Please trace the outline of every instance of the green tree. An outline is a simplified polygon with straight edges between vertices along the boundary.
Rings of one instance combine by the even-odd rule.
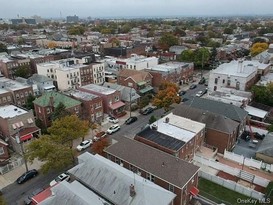
[[[17,44],[21,45],[25,44],[25,39],[21,37],[20,36],[17,40]]]
[[[14,72],[14,76],[19,77],[26,78],[30,77],[31,73],[31,72],[30,68],[26,65],[21,66],[17,67],[15,71]]]
[[[85,28],[83,26],[77,25],[79,26],[73,26],[68,29],[68,34],[71,35],[83,35],[85,31]]]
[[[159,44],[162,49],[164,50],[168,50],[169,48],[170,47],[174,45],[177,45],[178,43],[178,38],[173,35],[174,34],[169,33],[165,33],[159,40]]]
[[[253,97],[254,101],[270,106],[273,106],[273,83],[271,83],[266,86],[267,87],[261,86],[256,86],[256,85],[251,88],[252,94],[253,92]]]
[[[233,29],[230,27],[226,27],[223,32],[225,33],[223,34],[232,34],[233,33]]]
[[[54,120],[62,118],[71,114],[69,111],[68,112],[65,106],[61,101],[54,110],[52,114],[52,118],[53,122]]]
[[[194,60],[194,51],[189,49],[190,50],[187,50],[183,51],[179,57],[178,61],[179,60],[180,61],[189,62],[193,62]]]
[[[31,94],[30,94],[27,99],[26,101],[25,108],[29,110],[32,110],[30,109],[34,110],[34,106],[33,102],[36,98]]]
[[[5,44],[1,43],[0,44],[0,52],[8,52],[7,47]]]
[[[157,120],[155,116],[153,115],[152,115],[149,120],[149,124],[151,124]]]
[[[153,100],[153,105],[162,108],[164,108],[165,111],[167,111],[173,103],[180,103],[181,99],[178,95],[179,87],[174,83],[169,82],[165,82],[161,84],[159,88],[159,91]]]
[[[201,67],[207,64],[210,57],[210,53],[208,49],[204,48],[200,48],[194,51],[194,63],[197,67]]]

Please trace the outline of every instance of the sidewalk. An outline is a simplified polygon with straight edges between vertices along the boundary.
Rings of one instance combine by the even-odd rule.
[[[23,174],[26,171],[25,164],[22,164],[22,165],[7,173],[3,175],[0,175],[0,190],[9,185],[15,182],[17,178]],[[40,169],[42,162],[38,161],[39,160],[35,160],[34,159],[33,164],[28,163],[28,168],[29,170],[34,169]]]

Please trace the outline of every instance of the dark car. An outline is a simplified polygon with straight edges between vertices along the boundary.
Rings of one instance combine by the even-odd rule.
[[[38,188],[40,189],[37,189],[30,194],[27,198],[25,198],[24,202],[26,205],[30,205],[32,202],[32,197],[33,197],[42,192],[43,191],[45,190],[42,188]]]
[[[147,115],[153,112],[154,109],[150,107],[146,108],[142,113],[143,115]]]
[[[186,91],[181,91],[177,94],[180,96],[187,94],[186,93]]]
[[[125,124],[129,125],[130,124],[131,124],[136,121],[137,121],[137,117],[134,116],[129,118],[125,121]]]
[[[192,84],[189,88],[192,89],[194,89],[198,86],[196,84]]]
[[[37,189],[30,194],[25,200],[24,198],[24,204],[27,205],[31,205],[32,203],[32,197],[36,196],[37,195],[43,191],[45,190],[43,188],[39,188]]]
[[[185,102],[189,100],[188,98],[182,98],[181,102]]]
[[[248,131],[244,131],[241,136],[241,138],[245,140],[245,141],[249,141],[250,139],[250,133]]]
[[[253,134],[256,139],[263,140],[265,136],[264,134],[260,134],[256,132],[254,133]]]
[[[19,184],[21,184],[25,182],[38,175],[38,171],[35,169],[31,169],[33,170],[30,170],[26,172],[17,179],[16,182]]]
[[[199,84],[204,84],[206,81],[207,80],[203,77],[199,82]]]

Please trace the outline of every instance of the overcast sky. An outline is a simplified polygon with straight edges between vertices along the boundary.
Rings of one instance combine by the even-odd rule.
[[[0,18],[15,18],[17,15],[27,17],[38,15],[44,17],[60,17],[60,12],[63,17],[76,14],[80,17],[85,17],[89,16],[94,17],[130,17],[153,16],[199,16],[208,15],[212,16],[231,15],[264,15],[273,14],[273,0],[1,0],[0,9]]]

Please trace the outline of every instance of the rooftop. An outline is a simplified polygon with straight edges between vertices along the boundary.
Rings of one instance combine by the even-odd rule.
[[[239,61],[231,61],[230,63],[226,63],[222,64],[214,70],[211,71],[211,73],[216,74],[223,74],[233,76],[247,77],[253,73],[256,73],[258,69],[264,69],[271,65],[269,64],[264,64],[260,63],[257,61],[242,61],[241,65]]]
[[[134,205],[149,205],[153,204],[160,205],[165,205],[170,204],[175,197],[175,194],[147,180],[127,169],[99,155],[93,155],[87,152],[78,157],[79,164],[68,171],[72,175],[79,181],[87,187],[100,195],[108,201],[114,204],[118,204],[123,205],[127,204]],[[130,187],[133,183],[136,195],[132,198],[130,195]]]
[[[6,105],[8,106],[4,106],[0,107],[0,117],[5,119],[7,118],[11,118],[22,115],[28,113],[27,111],[16,106],[12,105]]]
[[[130,164],[144,170],[161,179],[179,188],[181,188],[185,186],[199,170],[199,167],[196,166],[181,159],[175,157],[169,154],[156,149],[135,140],[130,139],[122,136],[118,142],[105,149],[106,153],[113,155]]]
[[[171,73],[176,71],[179,72],[184,69],[188,68],[192,63],[178,62],[167,62],[169,63],[160,64],[153,67],[147,68],[146,70],[162,72],[167,73],[165,72],[170,73]]]
[[[67,109],[68,108],[73,107],[77,105],[79,105],[82,103],[79,101],[74,99],[60,93],[56,92],[45,92],[42,96],[34,100],[33,103],[38,105],[42,107],[45,107],[50,106],[50,98],[53,97],[53,106],[56,107],[60,104],[58,103],[63,103]]]
[[[81,88],[92,91],[98,93],[100,93],[104,95],[109,95],[115,92],[116,92],[116,90],[106,87],[101,86],[99,85],[93,84],[89,84],[87,85],[81,86]]]
[[[78,99],[87,100],[92,100],[99,97],[99,96],[89,93],[77,90],[75,90],[71,92],[70,95],[73,96]]]
[[[30,87],[32,86],[22,83],[21,83],[17,81],[13,80],[3,77],[1,77],[0,80],[0,87],[3,89],[14,91],[17,90],[19,90]]]

